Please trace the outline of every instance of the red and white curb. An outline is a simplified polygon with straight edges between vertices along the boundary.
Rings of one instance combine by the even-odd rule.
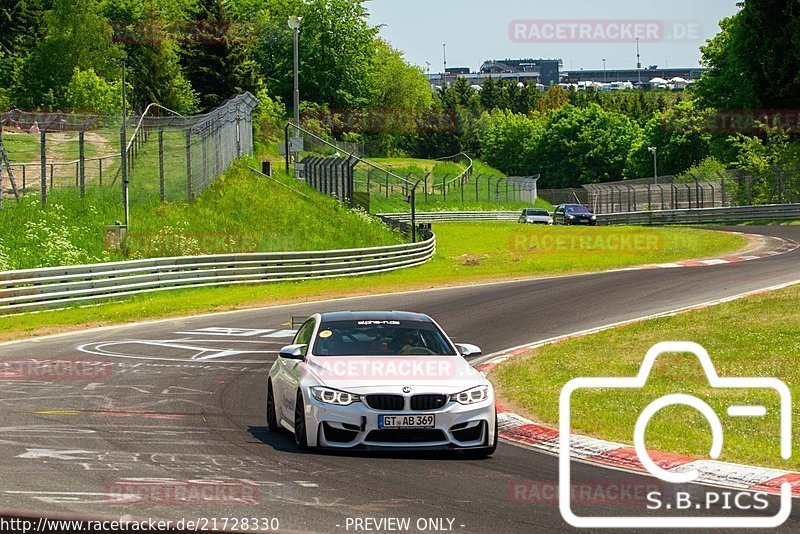
[[[772,494],[780,494],[782,484],[790,483],[793,498],[800,498],[800,473],[783,470],[698,459],[681,455],[656,451],[649,451],[653,461],[662,469],[676,473],[697,470],[700,474],[696,483],[739,490],[759,491]],[[675,310],[585,330],[516,347],[493,354],[481,359],[475,369],[486,372],[514,357],[540,347],[651,319],[672,316],[790,287],[799,284],[800,280],[791,282]],[[632,446],[572,434],[570,438],[570,453],[572,460],[599,466],[643,474],[648,474]],[[559,454],[559,431],[555,428],[534,422],[512,412],[499,403],[497,403],[499,434],[503,440],[555,456]]]
[[[758,250],[766,250],[763,252],[756,252],[748,255],[683,261],[639,266],[617,269],[612,272],[633,271],[652,269],[668,269],[688,267],[700,267],[745,262],[779,255],[794,251],[800,248],[800,243],[787,239],[769,236],[759,236],[762,242]],[[752,236],[755,234],[746,234],[739,232],[724,232],[736,235],[743,235]]]

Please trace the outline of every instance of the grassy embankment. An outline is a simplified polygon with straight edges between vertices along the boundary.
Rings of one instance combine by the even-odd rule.
[[[800,285],[777,292],[753,297],[673,317],[656,319],[541,348],[503,364],[490,376],[515,409],[537,421],[557,425],[559,391],[571,378],[602,376],[625,377],[635,375],[648,349],[660,341],[691,341],[701,344],[709,353],[720,377],[774,377],[783,380],[789,387],[795,399],[800,397]],[[708,402],[720,418],[724,429],[723,461],[799,470],[798,459],[782,460],[780,455],[778,395],[769,391],[711,389],[695,357],[690,354],[665,354],[658,359],[645,390],[592,390],[574,395],[572,406],[572,425],[576,433],[631,444],[634,425],[645,405],[666,394],[683,393],[695,395]],[[650,449],[706,458],[710,447],[710,428],[701,415],[689,407],[672,407],[661,411],[650,421],[646,437]],[[734,404],[763,405],[768,409],[766,417],[733,418],[727,415],[726,408]],[[793,413],[794,444],[800,435],[800,415],[796,409]]]
[[[498,280],[597,271],[640,264],[694,258],[728,252],[744,246],[745,240],[740,236],[693,229],[656,229],[609,227],[579,229],[568,227],[523,227],[515,223],[456,223],[435,225],[438,255],[426,265],[412,269],[354,278],[272,283],[263,285],[189,289],[156,294],[135,296],[123,301],[90,307],[0,318],[0,340],[70,329],[139,320],[192,314],[307,300],[369,294]],[[634,242],[636,235],[644,246],[614,251],[615,240],[624,239]],[[589,240],[572,240],[578,233]]]
[[[519,200],[520,196],[511,183],[507,186],[506,175],[478,160],[474,161],[472,176],[463,183],[455,179],[467,169],[466,164],[409,158],[376,158],[371,161],[411,181],[421,180],[416,197],[417,208],[421,211],[516,211],[528,207],[532,207],[530,203]],[[392,192],[386,197],[384,177],[380,172],[372,170],[370,176],[371,205],[369,210],[374,213],[403,212],[410,211],[410,207],[402,194]],[[356,170],[356,180],[360,182],[359,190],[365,190],[369,168],[360,165]],[[538,199],[533,206],[553,209],[547,202]],[[450,184],[443,188],[442,183]],[[390,188],[394,182],[390,181]]]

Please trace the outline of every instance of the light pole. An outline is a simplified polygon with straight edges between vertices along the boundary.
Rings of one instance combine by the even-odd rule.
[[[657,186],[658,182],[658,159],[657,161],[658,148],[653,146],[654,147],[649,147],[648,150],[653,154],[654,162],[654,182]]]
[[[294,121],[296,126],[299,126],[300,122],[300,114],[299,107],[300,103],[299,80],[299,31],[302,17],[292,16],[288,20],[289,27],[293,30],[294,36],[294,66],[293,70],[294,74]],[[296,135],[299,135],[299,129],[296,129]]]
[[[603,63],[604,79],[604,83],[607,83],[607,79],[606,64],[606,58],[603,58]]]

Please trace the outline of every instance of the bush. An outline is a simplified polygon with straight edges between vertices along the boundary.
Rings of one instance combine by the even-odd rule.
[[[66,102],[71,110],[78,111],[95,112],[108,115],[117,113],[122,109],[121,94],[121,82],[110,83],[96,74],[93,68],[82,70],[76,67],[66,90]]]
[[[286,109],[279,99],[272,99],[269,95],[265,88],[257,93],[259,103],[253,114],[253,122],[257,139],[267,142],[271,142],[280,139],[283,135],[284,127],[284,123],[286,119]]]
[[[724,174],[727,169],[726,165],[716,159],[712,155],[705,159],[677,177],[676,180],[679,182],[685,182],[697,180],[704,181],[718,181],[720,178],[720,174]]]
[[[2,244],[2,240],[0,240],[0,271],[10,270],[12,268],[10,260]]]

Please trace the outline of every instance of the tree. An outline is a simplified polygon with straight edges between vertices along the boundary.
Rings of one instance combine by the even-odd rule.
[[[225,0],[198,0],[197,4],[190,14],[191,22],[196,25],[197,30],[191,37],[191,41],[184,43],[182,59],[187,77],[199,95],[200,105],[204,110],[217,107],[233,96],[247,91],[256,94],[262,86],[258,73],[257,64],[252,60],[247,46],[239,38]]]
[[[544,96],[539,99],[537,103],[537,109],[542,112],[557,110],[568,104],[569,104],[569,96],[565,90],[559,85],[552,85],[547,91]]]
[[[44,15],[44,36],[15,72],[15,99],[20,107],[51,109],[65,107],[65,89],[71,80],[76,67],[82,70],[94,69],[97,75],[107,80],[118,78],[120,50],[110,40],[109,29],[104,18],[99,13],[99,0],[54,0],[52,9]]]
[[[578,187],[584,184],[621,180],[625,167],[628,153],[640,135],[639,127],[624,115],[617,113],[605,111],[597,104],[592,104],[584,108],[578,108],[568,105],[552,113],[534,155],[533,164],[542,171],[542,186],[549,188]]]
[[[431,127],[431,117],[429,113],[433,103],[433,93],[429,83],[422,69],[408,64],[401,53],[382,40],[376,40],[370,85],[373,93],[370,100],[370,109],[365,111],[368,125],[379,125],[378,131],[356,132],[374,151],[384,154],[394,154],[405,153],[410,147],[413,151],[418,131]]]
[[[286,102],[292,102],[293,84],[293,34],[287,23],[288,16],[303,16],[300,32],[300,72],[301,96],[304,100],[329,104],[333,110],[352,109],[368,106],[374,94],[371,85],[378,28],[368,25],[368,13],[361,0],[266,0],[269,17],[260,23],[259,39],[255,46],[254,54],[270,94],[278,96]]]
[[[121,88],[121,81],[114,83],[110,83],[98,76],[92,68],[83,71],[76,67],[71,80],[66,89],[66,104],[71,111],[92,112],[103,114],[115,114],[120,112],[122,107]]]
[[[183,114],[189,114],[195,111],[199,104],[197,95],[184,75],[179,63],[178,46],[162,25],[162,17],[159,7],[151,0],[106,0],[103,11],[108,19],[114,21],[115,39],[122,42],[128,65],[128,79],[133,89],[130,95],[130,101],[133,108],[144,109],[149,103],[156,103]]]
[[[41,29],[41,19],[44,9],[40,0],[6,0],[0,7],[0,25],[3,29],[0,33],[0,51],[11,57],[19,52],[30,48],[35,41]]]
[[[692,102],[687,101],[653,117],[646,124],[638,141],[632,146],[625,174],[627,178],[652,177],[654,172],[653,157],[648,148],[657,146],[658,154],[659,175],[675,175],[685,171],[710,155],[712,146],[712,136],[709,130],[707,117],[711,110],[697,110]]]
[[[421,68],[409,65],[403,57],[402,53],[392,47],[384,41],[378,39],[376,43],[375,56],[373,61],[371,85],[373,92],[371,103],[375,107],[394,110],[424,110],[431,107],[433,100],[433,96],[429,82]]]
[[[532,160],[532,156],[543,134],[544,124],[542,117],[536,113],[531,117],[497,109],[489,113],[484,113],[477,126],[482,158],[489,164],[508,174],[517,175],[527,175],[536,172]]]
[[[704,106],[726,109],[776,109],[787,108],[796,109],[800,104],[800,2],[781,0],[748,0],[739,4],[741,10],[731,17],[724,19],[720,22],[721,32],[701,47],[703,63],[711,69],[704,73],[696,89]]]

